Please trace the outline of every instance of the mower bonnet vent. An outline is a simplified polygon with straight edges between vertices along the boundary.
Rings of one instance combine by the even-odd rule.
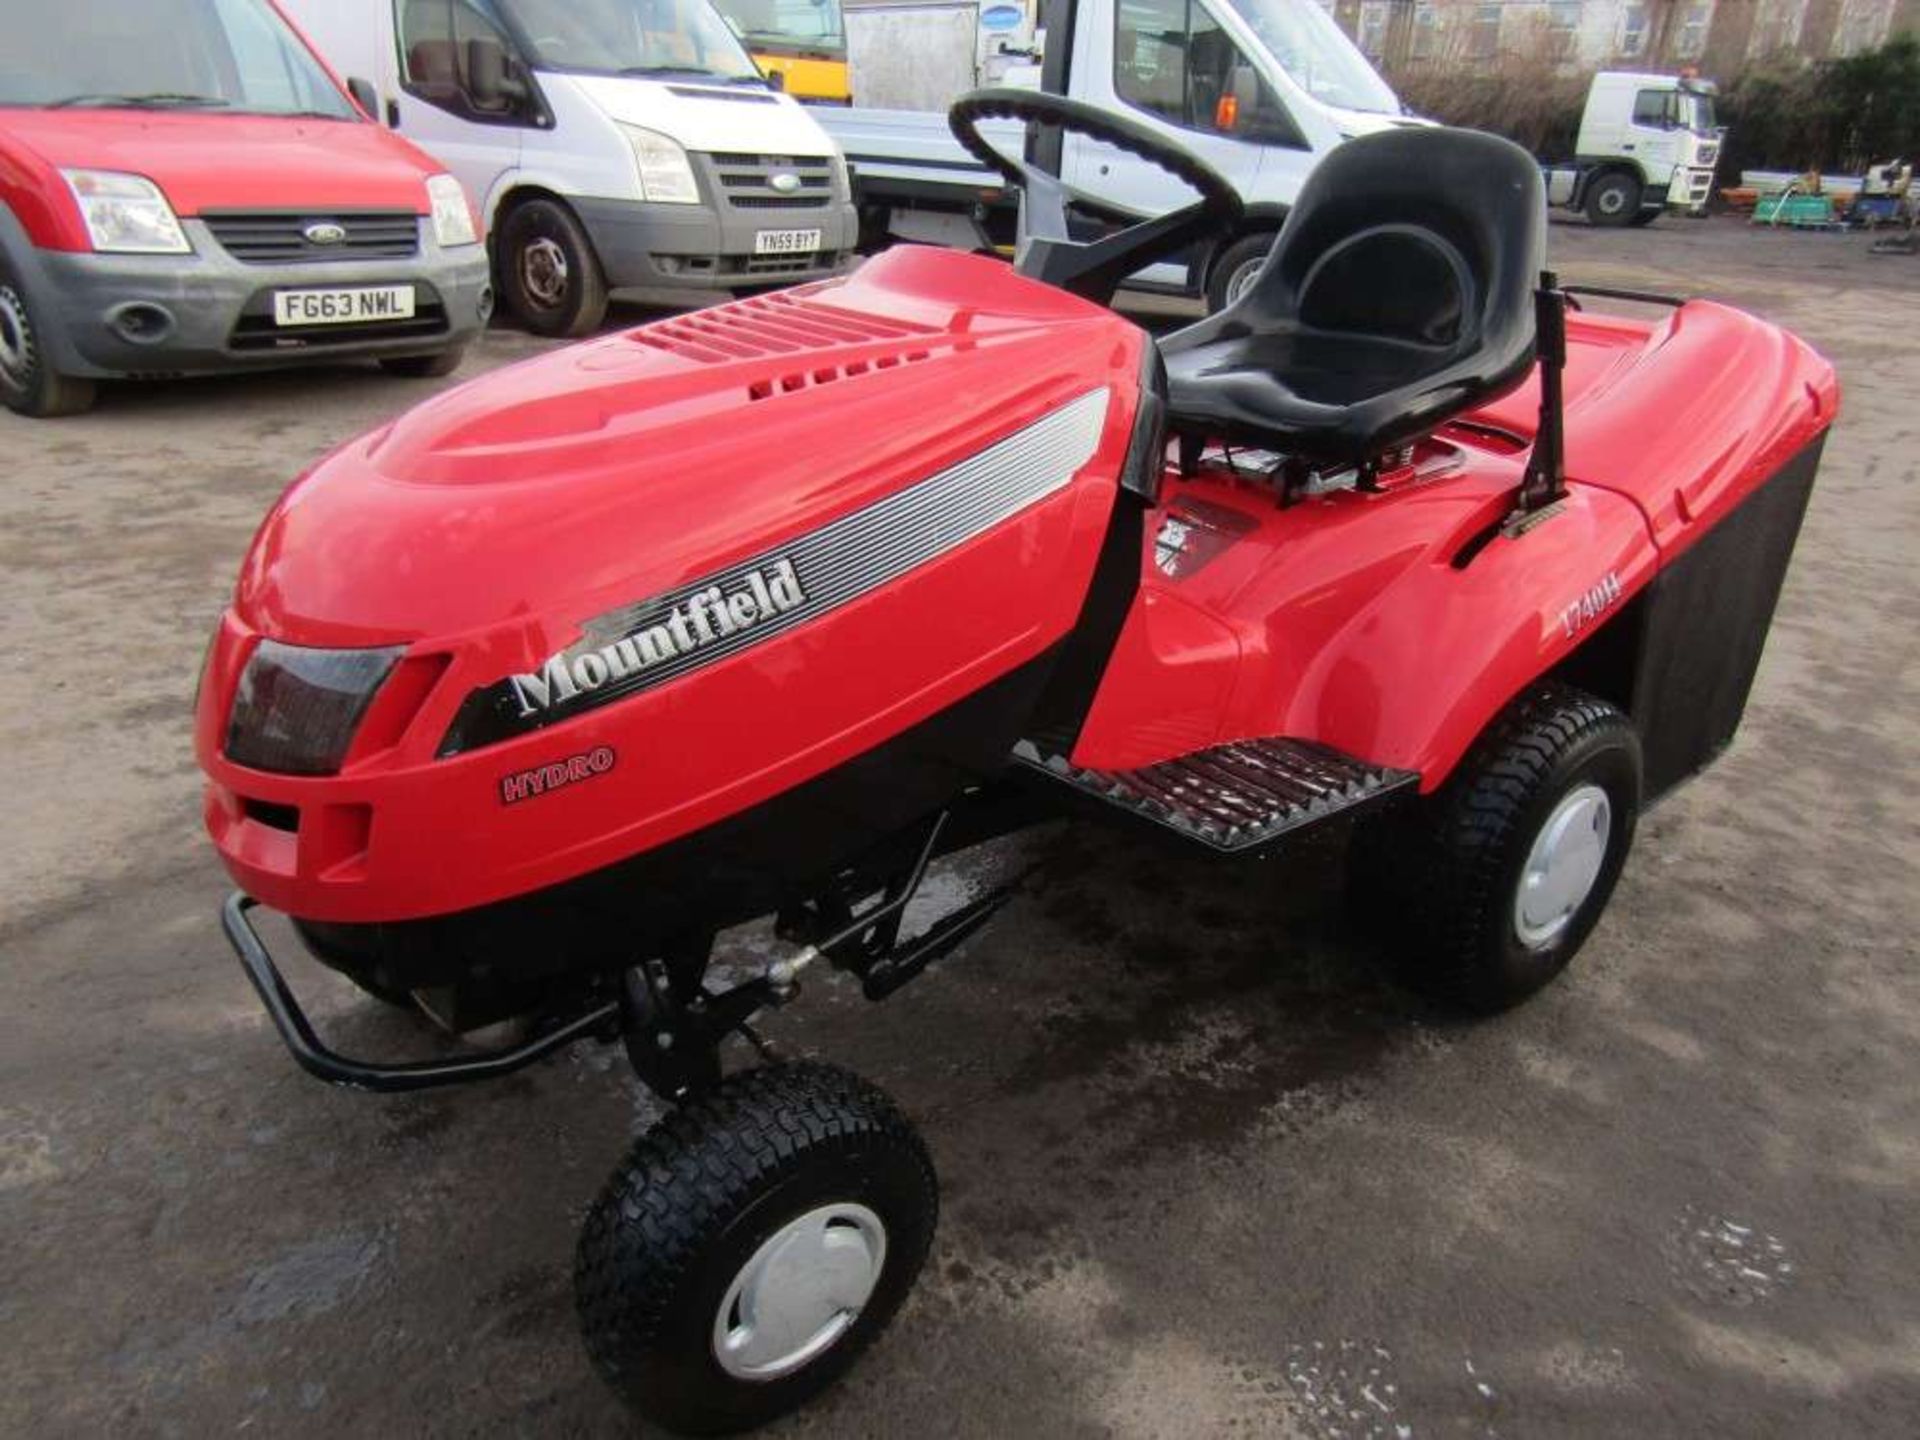
[[[711,308],[640,328],[630,337],[637,343],[705,364],[802,355],[836,347],[884,342],[911,342],[943,333],[930,326],[840,308],[808,297],[805,292],[781,292]]]

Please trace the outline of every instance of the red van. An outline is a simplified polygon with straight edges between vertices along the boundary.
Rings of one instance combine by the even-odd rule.
[[[74,413],[91,405],[96,379],[198,373],[365,357],[403,375],[449,374],[490,313],[492,297],[478,219],[458,181],[423,152],[369,120],[270,0],[60,0],[55,5],[10,5],[0,55],[0,400],[30,417]]]

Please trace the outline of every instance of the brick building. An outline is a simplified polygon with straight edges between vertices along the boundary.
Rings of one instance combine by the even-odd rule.
[[[1520,57],[1571,70],[1637,67],[1668,69],[1697,64],[1706,74],[1727,76],[1776,51],[1789,50],[1811,58],[1848,55],[1876,47],[1898,32],[1920,33],[1920,0],[1320,0],[1369,56],[1389,70]]]

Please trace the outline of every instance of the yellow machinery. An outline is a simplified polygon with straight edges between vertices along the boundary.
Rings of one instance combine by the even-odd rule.
[[[844,24],[839,0],[714,0],[717,9],[737,30],[763,74],[781,76],[787,92],[804,101],[840,104],[851,103]]]

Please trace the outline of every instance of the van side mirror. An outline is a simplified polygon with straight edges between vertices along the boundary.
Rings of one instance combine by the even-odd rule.
[[[529,94],[526,84],[514,72],[514,67],[506,49],[496,41],[486,38],[475,38],[467,42],[467,83],[470,96],[476,107],[485,110],[506,110],[523,102]]]
[[[765,82],[770,89],[776,92],[784,92],[786,88],[786,74],[781,71],[766,71],[763,75]]]
[[[380,108],[378,92],[371,81],[361,77],[349,77],[346,83],[349,94],[369,119],[378,120]]]

